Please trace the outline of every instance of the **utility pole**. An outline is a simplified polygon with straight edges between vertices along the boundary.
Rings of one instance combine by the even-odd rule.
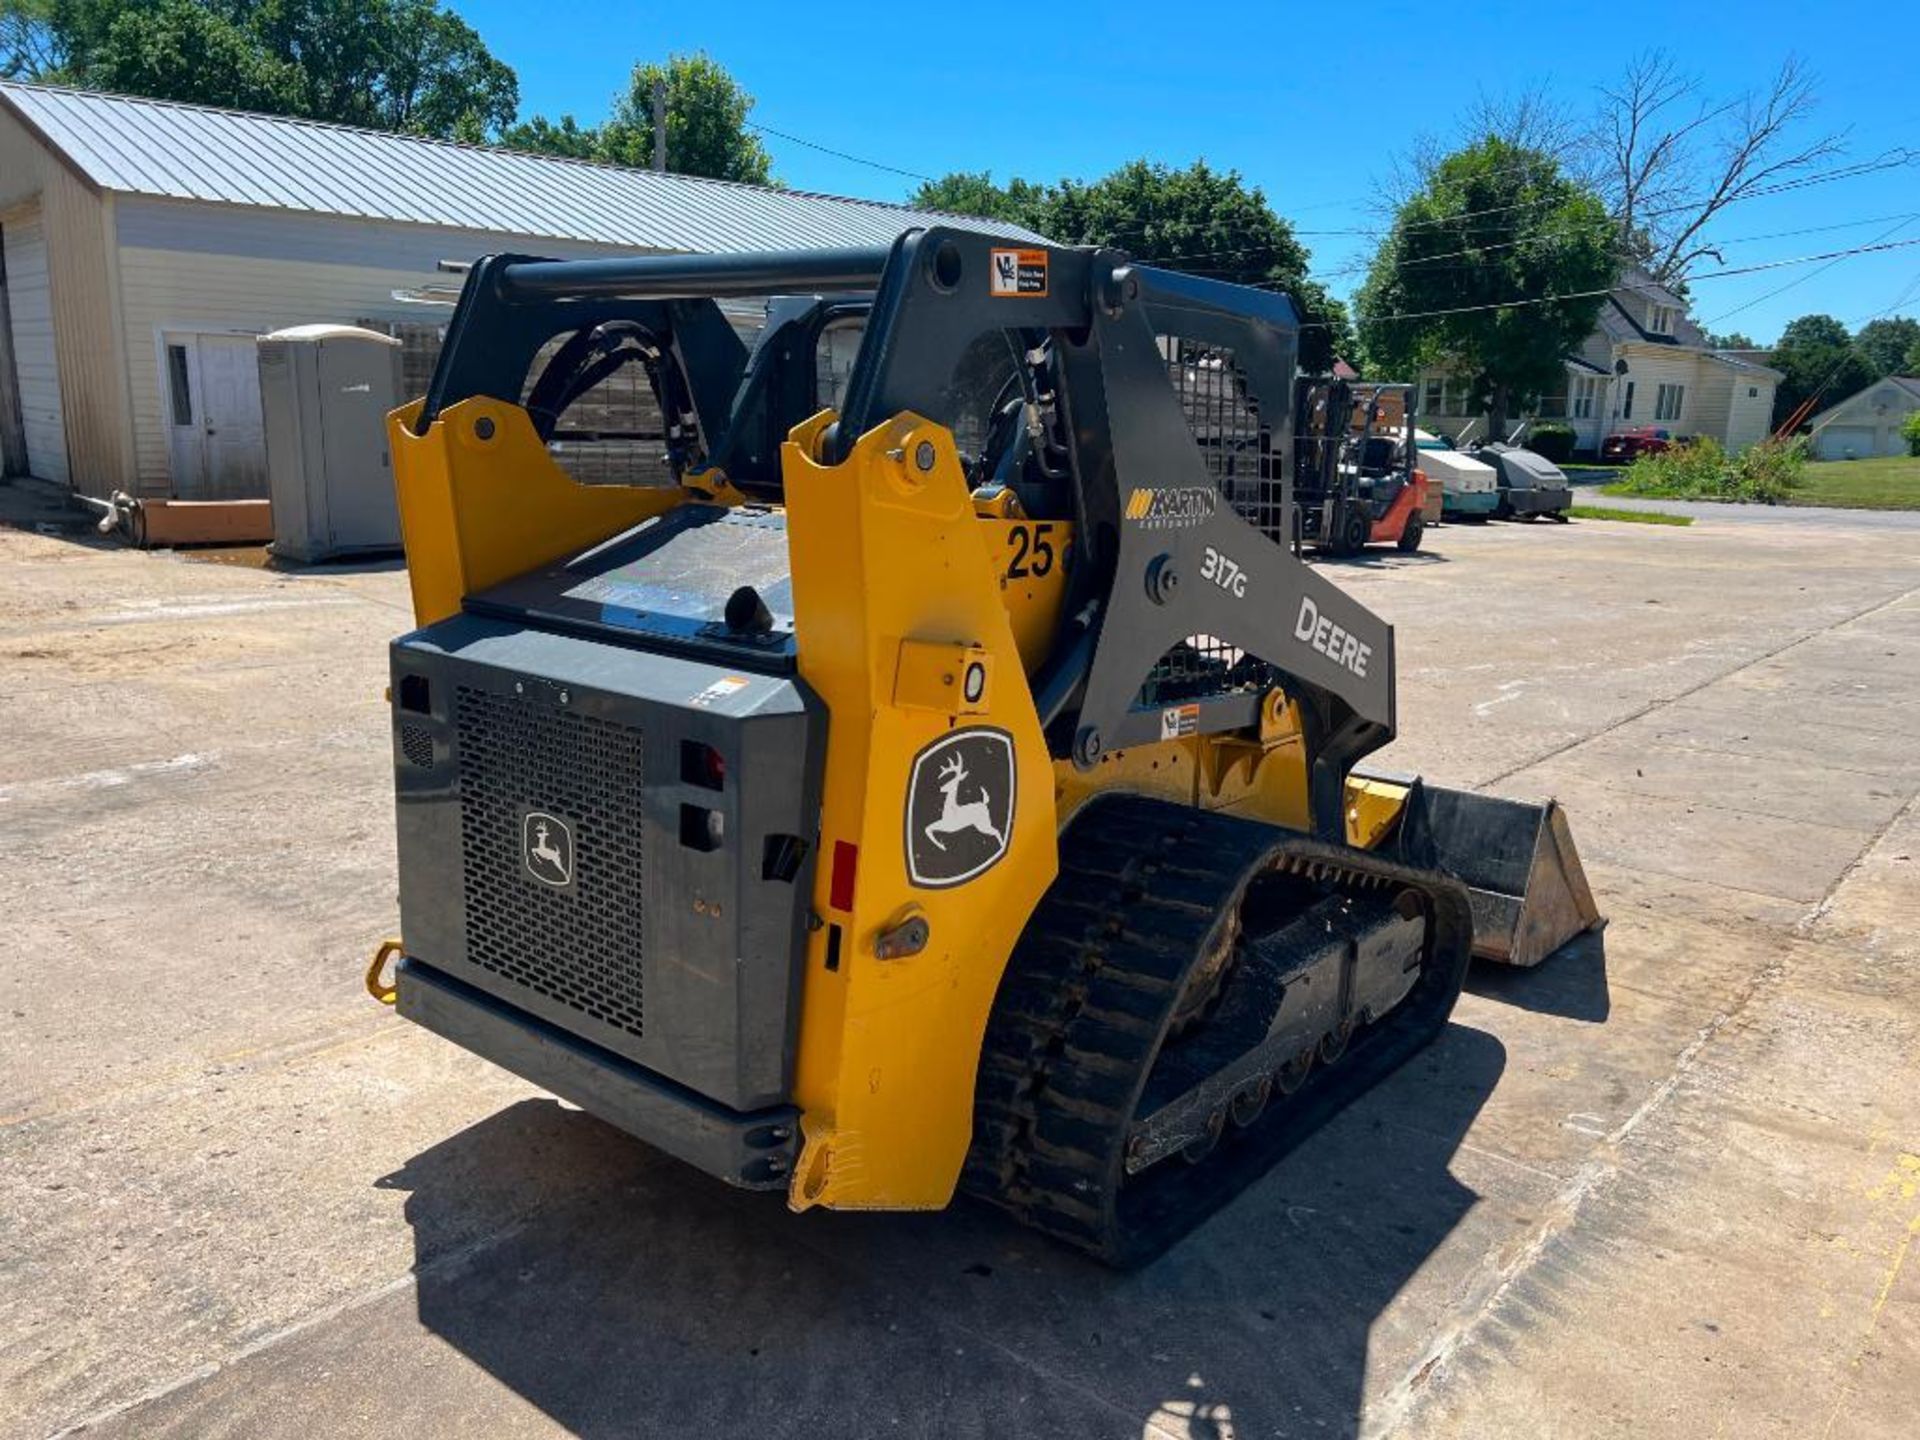
[[[657,78],[652,85],[652,107],[654,139],[652,158],[654,171],[660,173],[667,172],[667,86],[664,78]]]

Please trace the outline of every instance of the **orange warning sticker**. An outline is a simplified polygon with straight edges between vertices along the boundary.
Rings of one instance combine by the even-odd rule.
[[[996,297],[1045,298],[1048,293],[1048,253],[1041,249],[1006,249],[996,248],[991,251],[990,294]]]
[[[1197,734],[1200,708],[1197,703],[1163,709],[1161,713],[1161,740],[1169,740]]]

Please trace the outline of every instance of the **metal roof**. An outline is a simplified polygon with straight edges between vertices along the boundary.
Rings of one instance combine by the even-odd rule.
[[[886,244],[907,228],[936,223],[1026,239],[1041,238],[1014,225],[875,202],[646,171],[293,119],[47,86],[0,82],[0,101],[92,184],[105,191],[675,251],[723,252]]]

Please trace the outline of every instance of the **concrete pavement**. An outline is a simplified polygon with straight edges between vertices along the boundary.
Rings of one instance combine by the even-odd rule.
[[[391,1017],[359,989],[365,956],[394,923],[384,641],[407,624],[404,577],[392,568],[283,575],[0,530],[0,903],[11,923],[0,961],[0,1435],[619,1435],[706,1431],[944,1435],[1908,1435],[1920,1389],[1920,911],[1919,570],[1865,515],[1848,523],[1441,527],[1416,557],[1388,552],[1329,570],[1398,626],[1402,737],[1379,761],[1455,784],[1564,799],[1611,927],[1532,973],[1479,969],[1447,1035],[1162,1262],[1131,1277],[1099,1271],[971,1207],[933,1216],[788,1215],[776,1199],[732,1193]]]

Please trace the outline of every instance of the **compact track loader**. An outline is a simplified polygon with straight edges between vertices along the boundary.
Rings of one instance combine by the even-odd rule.
[[[1473,952],[1529,965],[1598,918],[1560,812],[1354,771],[1395,733],[1393,632],[1287,549],[1297,315],[1287,298],[1131,264],[1124,255],[924,228],[884,250],[572,261],[493,255],[470,270],[428,395],[391,421],[399,501],[418,625],[391,654],[402,934],[390,984],[378,957],[368,983],[407,1017],[734,1185],[783,1191],[794,1208],[933,1209],[966,1188],[1056,1238],[1119,1265],[1156,1255],[1331,1114],[1437,1035]],[[576,403],[620,372],[643,377],[660,424],[631,438],[663,459],[661,485],[580,484],[559,466]],[[766,321],[749,347],[728,316],[761,297]]]

